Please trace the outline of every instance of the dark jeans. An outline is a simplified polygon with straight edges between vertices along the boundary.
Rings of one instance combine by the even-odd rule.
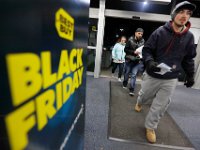
[[[130,88],[130,92],[133,92],[134,91],[136,79],[138,71],[143,71],[144,66],[142,62],[141,63],[137,63],[131,62],[126,61],[125,66],[125,70],[124,77],[123,86],[126,87],[127,87],[129,76],[130,73],[131,75],[130,86],[129,90]]]
[[[113,73],[114,73],[117,67],[118,65],[119,67],[118,78],[121,78],[123,70],[124,63],[115,63],[113,62],[112,74]]]

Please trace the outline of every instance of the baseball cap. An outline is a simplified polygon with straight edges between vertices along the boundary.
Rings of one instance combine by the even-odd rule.
[[[141,28],[137,28],[135,32],[143,32],[145,31]]]

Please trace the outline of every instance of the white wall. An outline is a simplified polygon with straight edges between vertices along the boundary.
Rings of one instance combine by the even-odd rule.
[[[105,16],[108,17],[123,18],[127,18],[132,19],[133,16],[137,16],[140,17],[141,20],[165,22],[169,21],[171,18],[171,16],[169,15],[158,14],[150,13],[137,12],[131,11],[126,11],[116,10],[106,9],[105,12]],[[195,44],[197,44],[200,36],[200,20],[199,18],[195,18],[191,17],[190,20],[191,24],[191,28],[190,31],[194,34],[195,40]],[[90,18],[97,18],[98,20],[98,9],[94,8],[90,8],[89,15]]]
[[[195,39],[195,44],[199,44],[198,43],[200,36],[200,28],[190,28],[190,30],[193,34]]]
[[[125,18],[129,18],[130,19],[134,16],[140,17],[141,20],[152,21],[166,22],[170,20],[171,18],[171,16],[170,15],[166,15],[149,13],[138,12],[130,11],[126,11],[116,10],[106,9],[105,12],[105,17]],[[197,56],[195,59],[196,73],[195,78],[195,82],[196,82],[194,86],[195,88],[200,89],[200,52],[200,20],[199,18],[195,18],[191,17],[190,20],[191,24],[191,28],[190,31],[194,34],[195,40],[195,44],[197,44]],[[90,8],[89,13],[89,17],[92,18],[97,18],[98,20],[99,14],[99,10],[95,8]]]

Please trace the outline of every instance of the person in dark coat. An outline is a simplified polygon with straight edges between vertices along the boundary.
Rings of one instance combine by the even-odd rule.
[[[144,31],[142,28],[137,28],[135,32],[135,35],[130,37],[125,47],[125,54],[126,52],[125,61],[125,70],[124,75],[123,88],[127,88],[129,77],[129,75],[131,75],[130,86],[129,90],[130,90],[129,94],[132,96],[134,96],[134,92],[136,79],[138,71],[143,67],[143,62],[142,64],[141,58],[139,54],[140,53],[135,50],[138,48],[144,45],[144,39],[142,38]]]
[[[159,123],[159,121],[164,114],[168,107],[171,101],[171,97],[175,89],[177,83],[177,79],[182,67],[185,72],[186,76],[185,87],[192,87],[194,83],[194,58],[196,55],[196,50],[194,42],[194,38],[193,34],[189,31],[191,24],[189,20],[193,12],[197,6],[187,1],[182,2],[177,4],[173,10],[171,14],[172,20],[168,22],[164,25],[155,30],[144,45],[142,53],[146,68],[141,86],[137,100],[135,107],[135,111],[140,112],[142,109],[142,104],[149,100],[149,99],[153,99],[150,109],[147,115],[145,120],[146,136],[147,140],[151,143],[156,143],[156,135],[155,131]]]

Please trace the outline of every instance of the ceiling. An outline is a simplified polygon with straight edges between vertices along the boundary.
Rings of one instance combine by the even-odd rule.
[[[150,13],[167,14],[167,15],[170,14],[172,6],[176,5],[175,4],[180,2],[184,0],[171,0],[171,1],[171,3],[169,3],[166,1],[170,1],[170,0],[163,0],[167,3],[157,3],[158,0],[150,0],[155,2],[152,3],[152,2],[146,5],[143,4],[143,1],[145,0],[106,0],[106,9],[122,10],[129,11],[145,12]],[[196,4],[197,6],[197,8],[193,14],[193,18],[194,17],[200,18],[200,0],[190,0],[190,2],[192,2]],[[95,8],[99,8],[99,1],[101,0],[91,0],[90,3],[90,7]]]
[[[140,0],[140,2],[146,2],[156,4],[160,4],[167,5],[172,1],[170,0]],[[138,0],[120,0],[123,1],[134,2],[138,2]]]

